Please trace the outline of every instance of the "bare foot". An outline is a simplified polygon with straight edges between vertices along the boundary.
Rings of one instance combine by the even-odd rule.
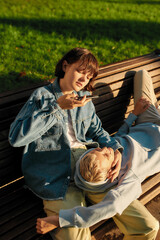
[[[36,226],[37,232],[37,233],[42,234],[44,234],[58,227],[59,227],[59,216],[55,215],[51,216],[43,218],[39,218],[38,217]]]

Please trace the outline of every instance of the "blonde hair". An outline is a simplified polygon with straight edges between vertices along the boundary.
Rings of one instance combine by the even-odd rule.
[[[80,170],[80,173],[84,180],[95,183],[105,181],[108,175],[108,169],[101,168],[100,166],[100,162],[96,159],[96,155],[91,153],[87,153],[80,161],[80,167],[79,165]]]

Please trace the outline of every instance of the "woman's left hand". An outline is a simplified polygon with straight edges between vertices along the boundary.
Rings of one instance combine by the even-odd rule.
[[[114,154],[114,160],[112,164],[111,169],[109,172],[109,177],[107,178],[111,179],[111,183],[112,182],[116,179],[119,174],[119,172],[121,168],[122,154],[118,151],[120,150],[116,150]]]

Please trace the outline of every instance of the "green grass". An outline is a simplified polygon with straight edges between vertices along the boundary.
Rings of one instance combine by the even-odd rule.
[[[149,53],[155,49],[160,47],[160,1],[139,0],[112,0],[114,1],[97,0],[89,1],[83,0],[0,0],[0,92],[19,88],[54,77],[54,71],[56,63],[62,56],[67,51],[74,47],[84,47],[90,49],[96,56],[100,64],[102,65],[141,55]]]

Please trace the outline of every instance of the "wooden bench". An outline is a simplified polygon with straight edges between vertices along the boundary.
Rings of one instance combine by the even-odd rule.
[[[42,201],[32,194],[28,189],[24,188],[24,181],[21,170],[21,160],[23,148],[15,148],[11,147],[8,141],[8,134],[10,125],[21,108],[35,88],[45,85],[41,83],[24,89],[0,94],[0,187],[0,240],[9,240],[13,239],[18,240],[47,240],[51,239],[49,233],[43,236],[36,233],[35,225],[37,217],[44,217]],[[159,104],[160,102],[160,51],[156,50],[150,54],[108,65],[101,67],[99,74],[95,82],[96,93],[101,96],[97,99],[93,100],[98,115],[102,121],[104,128],[111,134],[115,133],[121,125],[123,121],[132,110],[133,108],[133,98],[132,94],[133,86],[133,78],[135,71],[142,69],[147,69],[152,77],[155,91]],[[160,173],[159,173],[145,180],[142,185],[143,193],[140,198],[140,199],[144,205],[160,193],[159,178],[160,180]],[[104,221],[91,227],[92,235],[92,239],[101,239],[106,230],[107,223]]]

